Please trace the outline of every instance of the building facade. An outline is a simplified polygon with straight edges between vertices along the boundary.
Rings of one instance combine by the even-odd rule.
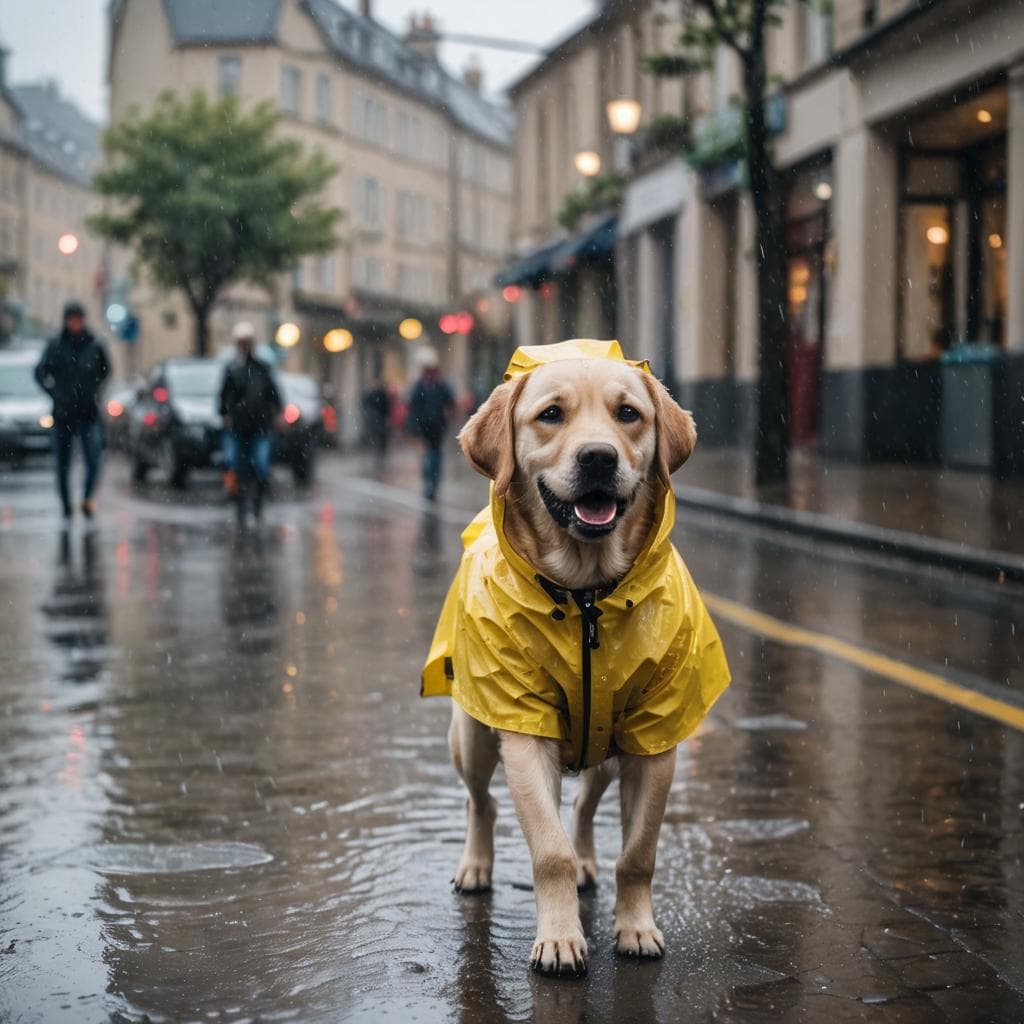
[[[769,40],[769,64],[780,89],[767,104],[776,165],[782,171],[787,245],[789,422],[792,442],[851,459],[903,459],[1020,473],[1024,414],[1024,13],[1013,2],[944,0],[931,4],[838,0],[827,14],[794,2]],[[514,234],[519,256],[500,278],[524,290],[515,321],[521,337],[539,340],[592,331],[595,297],[557,301],[567,289],[593,290],[580,264],[566,266],[565,254],[579,247],[588,222],[569,232],[556,224],[559,201],[581,190],[573,155],[586,147],[608,158],[615,146],[601,111],[612,94],[638,99],[643,116],[622,181],[605,208],[590,215],[614,222],[615,250],[603,255],[602,281],[615,281],[614,315],[596,323],[617,333],[630,350],[649,357],[695,413],[704,442],[752,446],[758,365],[753,211],[738,153],[743,127],[738,68],[731,53],[720,51],[713,71],[688,81],[659,81],[642,71],[643,56],[674,51],[680,8],[655,0],[640,6],[610,0],[587,27],[565,41],[511,90],[521,129],[516,145],[517,197]],[[554,153],[535,127],[560,108],[578,111],[573,130]],[[673,141],[673,117],[685,142]]]
[[[306,361],[321,358],[354,409],[365,381],[381,373],[398,384],[405,375],[410,344],[396,330],[403,318],[417,317],[442,353],[448,372],[465,387],[479,369],[479,352],[503,327],[487,296],[494,275],[508,252],[511,209],[511,115],[482,95],[480,75],[471,69],[464,79],[451,76],[437,61],[438,34],[429,16],[414,19],[402,40],[374,20],[368,0],[355,12],[328,0],[250,0],[204,5],[182,0],[116,0],[111,9],[110,85],[112,122],[136,108],[146,109],[165,91],[239,96],[244,106],[271,101],[283,115],[282,128],[309,149],[320,148],[339,168],[324,199],[345,212],[337,251],[303,260],[271,296],[245,286],[232,289],[212,317],[214,336],[226,337],[230,321],[243,315],[253,319],[268,339],[279,321],[294,320],[302,329]],[[177,298],[141,286],[131,298],[142,327],[136,360],[141,366],[190,350],[192,322]],[[480,303],[473,336],[439,334],[439,315]],[[351,350],[328,358],[319,342],[328,329],[348,328],[356,338]]]
[[[54,82],[10,86],[5,82],[4,55],[0,52],[0,300],[2,304],[0,336],[48,337],[59,329],[63,304],[72,299],[83,303],[95,328],[104,329],[97,278],[102,266],[102,248],[86,231],[85,220],[97,208],[91,181],[100,156],[99,128],[60,94]]]

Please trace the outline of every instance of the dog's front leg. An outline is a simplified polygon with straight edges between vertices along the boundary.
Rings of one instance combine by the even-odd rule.
[[[577,861],[572,845],[560,819],[561,778],[559,745],[555,741],[504,731],[501,735],[501,750],[509,789],[531,854],[537,915],[537,937],[531,955],[531,966],[542,973],[582,973],[586,971],[587,947],[580,922],[577,892]]]
[[[620,786],[623,834],[623,849],[616,866],[616,902],[614,916],[614,930],[617,953],[637,957],[660,957],[666,948],[663,936],[655,924],[651,891],[658,839],[676,763],[676,748],[651,756],[620,755]]]

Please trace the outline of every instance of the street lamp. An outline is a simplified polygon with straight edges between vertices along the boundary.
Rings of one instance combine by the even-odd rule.
[[[398,328],[399,335],[405,340],[414,341],[420,338],[423,332],[423,325],[421,321],[415,318],[410,317],[402,320]]]
[[[349,330],[342,328],[337,328],[331,330],[326,333],[323,339],[323,344],[326,351],[333,353],[345,351],[351,347],[354,342],[354,338],[352,334]]]
[[[574,160],[574,165],[579,174],[585,177],[594,177],[600,172],[601,166],[601,160],[599,154],[593,151],[587,150],[576,153]]]
[[[299,342],[301,335],[301,331],[298,325],[292,322],[283,322],[277,329],[275,336],[275,341],[278,346],[282,348],[289,349],[295,346]]]
[[[615,134],[614,147],[614,160],[616,173],[628,174],[631,164],[631,138],[637,131],[641,117],[641,105],[637,100],[625,97],[621,97],[610,101],[606,105],[606,112],[610,129]]]
[[[80,243],[77,235],[71,232],[66,232],[59,237],[57,244],[58,249],[60,253],[66,256],[74,255],[78,251]]]

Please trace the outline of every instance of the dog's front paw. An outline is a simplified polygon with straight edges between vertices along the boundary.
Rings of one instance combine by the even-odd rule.
[[[581,931],[577,929],[566,936],[555,938],[538,937],[534,944],[531,956],[531,968],[536,972],[549,975],[570,975],[581,976],[587,973],[587,944]]]
[[[665,942],[662,932],[651,921],[628,924],[615,924],[616,951],[619,955],[635,958],[661,958],[665,950]]]
[[[492,885],[492,862],[464,857],[460,863],[453,880],[453,885],[456,892],[467,895],[490,892]]]

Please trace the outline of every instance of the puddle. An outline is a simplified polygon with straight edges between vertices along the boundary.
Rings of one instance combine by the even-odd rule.
[[[114,874],[171,874],[201,871],[238,869],[261,865],[273,861],[273,856],[256,845],[234,842],[217,842],[183,845],[133,844],[111,844],[93,848],[87,856],[88,865],[100,872]]]
[[[737,728],[747,731],[781,730],[788,731],[802,731],[808,728],[808,723],[780,714],[741,718],[735,720],[734,724]]]
[[[723,885],[732,895],[748,905],[763,903],[798,903],[812,906],[825,913],[829,912],[817,888],[802,882],[779,879],[770,879],[752,876],[727,876],[723,881]]]
[[[738,819],[719,822],[709,828],[711,832],[718,834],[735,843],[751,843],[787,839],[811,828],[808,821],[801,819]]]

